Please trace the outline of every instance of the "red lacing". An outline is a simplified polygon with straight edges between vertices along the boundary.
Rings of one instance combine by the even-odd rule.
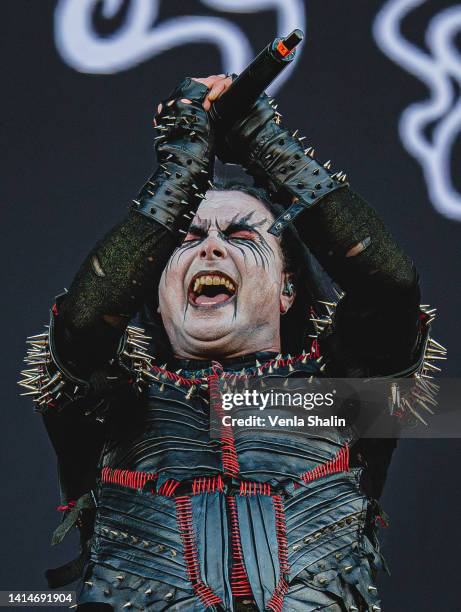
[[[71,509],[76,506],[76,501],[72,500],[73,501],[69,501],[66,505],[58,505],[56,508],[56,510],[60,512],[64,512]]]
[[[311,343],[310,351],[306,353],[297,355],[293,357],[287,358],[271,359],[257,367],[253,373],[246,373],[221,372],[221,378],[237,380],[242,380],[262,374],[271,367],[286,367],[289,365],[293,365],[298,362],[305,362],[306,360],[320,357],[320,351],[318,342],[314,339]],[[204,382],[202,378],[187,378],[176,373],[160,367],[156,365],[152,365],[151,370],[157,374],[162,375],[168,379],[186,386],[200,385]],[[213,373],[210,377],[216,376],[217,366],[212,367]]]
[[[169,497],[173,495],[176,489],[180,484],[180,481],[179,481],[172,479],[167,479],[157,490],[157,494],[167,496]]]
[[[224,474],[228,476],[235,477],[239,474],[239,465],[232,428],[227,426],[221,425],[220,430],[221,454]],[[208,377],[210,401],[212,407],[220,417],[223,413],[218,370],[216,365],[213,369],[213,374]]]
[[[288,546],[283,502],[281,496],[273,496],[273,501],[275,513],[276,533],[278,548],[278,554],[280,570],[280,578],[274,591],[266,607],[274,612],[281,612],[283,607],[284,598],[288,588],[288,584],[285,577],[288,573],[290,569],[288,562]]]
[[[101,478],[102,482],[108,482],[136,489],[142,489],[147,481],[158,479],[158,474],[136,471],[117,469],[113,469],[109,467],[103,467],[101,474]]]
[[[306,472],[301,475],[301,479],[305,482],[309,482],[327,475],[344,471],[349,471],[349,448],[347,444],[341,448],[333,459]]]
[[[242,480],[240,483],[239,495],[244,496],[260,494],[263,495],[271,495],[271,489],[270,484],[266,483],[250,481],[246,481]]]
[[[208,607],[223,602],[208,586],[204,584],[200,577],[200,568],[198,559],[198,555],[192,523],[192,504],[189,496],[175,497],[178,524],[183,545],[183,554],[186,564],[186,569],[195,594],[199,597],[203,604]]]
[[[170,380],[177,382],[179,381],[182,385],[190,386],[195,385],[199,385],[203,383],[203,379],[192,378],[188,378],[181,376],[176,373],[170,371],[159,367],[154,365],[150,368],[158,374],[162,374],[163,375]]]
[[[249,596],[253,595],[246,571],[243,559],[243,553],[241,543],[236,503],[235,498],[231,496],[226,497],[229,515],[231,530],[231,547],[233,564],[230,578],[232,594],[236,597]]]
[[[203,493],[208,493],[217,491],[221,493],[224,489],[224,483],[220,475],[210,477],[198,477],[193,479],[192,486],[192,494],[197,495]]]

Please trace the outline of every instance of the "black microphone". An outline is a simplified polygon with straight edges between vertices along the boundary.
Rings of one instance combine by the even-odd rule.
[[[233,123],[246,113],[270,84],[294,59],[296,46],[302,41],[304,34],[300,29],[296,29],[285,38],[277,38],[266,46],[233,82],[227,91],[217,100],[213,103],[209,111],[212,120],[229,125]]]

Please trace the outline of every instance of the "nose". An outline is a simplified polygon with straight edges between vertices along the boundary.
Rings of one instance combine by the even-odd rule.
[[[224,242],[214,233],[210,232],[207,237],[205,241],[201,244],[200,257],[203,261],[204,260],[224,259],[227,255],[227,250]]]

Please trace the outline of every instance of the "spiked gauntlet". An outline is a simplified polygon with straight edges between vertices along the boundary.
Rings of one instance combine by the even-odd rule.
[[[134,210],[158,223],[169,230],[185,234],[194,213],[208,186],[212,164],[213,139],[207,114],[202,107],[202,102],[207,92],[207,87],[187,77],[162,104],[162,109],[155,129],[159,132],[155,138],[155,145],[159,166],[158,170],[143,187],[134,203]],[[185,99],[191,100],[190,104],[183,101]]]
[[[314,151],[312,147],[305,149],[302,143],[303,138],[296,138],[297,130],[293,135],[281,126],[280,115],[267,96],[261,95],[249,115],[237,123],[222,137],[225,151],[221,157],[229,157],[229,152],[235,152],[251,174],[259,181],[265,184],[271,192],[277,194],[277,199],[288,208],[274,223],[268,232],[280,236],[284,228],[291,222],[305,209],[311,208],[319,202],[328,194],[346,186],[344,174],[338,173],[334,174],[329,171],[330,164],[328,162],[323,166],[314,159]]]
[[[343,172],[330,172],[331,161],[322,165],[315,160],[313,147],[303,148],[303,138],[283,128],[275,104],[265,95],[261,95],[247,117],[237,123],[220,140],[218,147],[220,156],[240,160],[257,181],[263,184],[286,209],[274,222],[269,231],[278,237],[293,220],[301,237],[331,277],[347,293],[336,311],[335,325],[330,327],[330,344],[336,367],[336,375],[382,375],[406,370],[418,357],[423,340],[418,307],[420,296],[418,277],[412,261],[395,242],[374,209],[350,189]]]

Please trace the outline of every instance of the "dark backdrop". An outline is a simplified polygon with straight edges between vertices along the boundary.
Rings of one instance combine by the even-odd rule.
[[[58,518],[55,507],[58,502],[53,454],[38,416],[34,415],[28,398],[19,398],[15,382],[24,350],[25,335],[40,332],[54,295],[71,282],[72,276],[91,245],[122,215],[153,164],[151,120],[154,106],[184,75],[205,75],[221,71],[220,57],[213,45],[191,44],[179,47],[117,74],[99,76],[80,73],[68,66],[57,52],[53,41],[53,1],[4,0],[1,5],[3,77],[1,118],[3,125],[1,200],[3,212],[2,229],[3,313],[2,346],[4,350],[3,371],[1,505],[1,589],[44,589],[43,569],[68,560],[75,551],[71,542],[51,550],[48,540]],[[397,120],[405,106],[428,95],[423,84],[386,58],[377,47],[371,32],[372,21],[383,3],[369,0],[319,0],[306,3],[308,18],[308,40],[298,67],[277,96],[287,124],[307,135],[306,143],[315,145],[319,160],[333,159],[334,167],[346,170],[353,187],[376,207],[388,225],[418,264],[425,300],[440,309],[433,333],[450,350],[445,375],[458,376],[460,352],[459,308],[460,224],[437,213],[429,200],[419,164],[406,153],[398,137]],[[461,445],[458,440],[403,441],[396,453],[382,503],[391,517],[391,528],[382,533],[383,548],[393,575],[382,579],[383,609],[394,612],[433,611],[455,612],[461,610],[459,591],[459,465]],[[255,50],[275,35],[274,13],[269,10],[229,17],[243,29]],[[428,0],[405,21],[405,33],[422,45],[428,18],[451,3]],[[176,14],[214,14],[198,1],[162,1],[159,20]],[[453,170],[460,167],[459,139],[454,149]]]

